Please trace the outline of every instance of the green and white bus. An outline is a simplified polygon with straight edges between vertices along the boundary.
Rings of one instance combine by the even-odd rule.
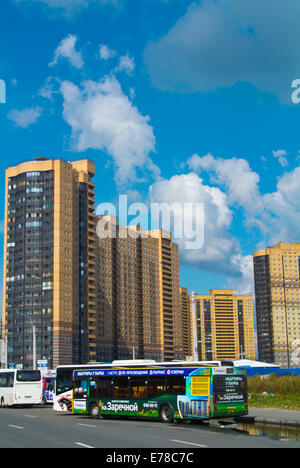
[[[94,418],[114,416],[146,417],[158,418],[163,422],[169,423],[175,420],[195,419],[199,420],[215,418],[234,417],[248,414],[247,385],[247,379],[245,369],[228,366],[213,365],[200,367],[194,363],[159,363],[142,366],[130,366],[123,365],[107,368],[102,366],[77,369],[73,370],[73,389],[72,410],[73,414],[87,414]]]

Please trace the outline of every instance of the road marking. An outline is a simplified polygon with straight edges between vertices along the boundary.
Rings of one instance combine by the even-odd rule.
[[[170,440],[173,442],[185,444],[196,446],[204,448],[207,448],[207,446],[205,445],[198,444],[185,441],[175,440]]]
[[[17,426],[13,425],[9,425],[9,427],[16,428],[16,429],[20,429],[24,430],[24,427]]]
[[[77,425],[85,427],[97,428],[97,426],[93,425],[84,424],[82,423],[78,423]]]
[[[93,449],[94,447],[78,442],[75,442],[75,444],[84,448]]]
[[[25,415],[26,417],[34,419],[35,418],[37,418],[37,416],[29,415]]]

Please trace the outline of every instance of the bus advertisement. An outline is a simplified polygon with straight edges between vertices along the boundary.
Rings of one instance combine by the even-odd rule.
[[[43,403],[46,404],[53,404],[54,398],[55,385],[56,375],[55,371],[48,371],[47,374],[43,375]]]
[[[158,418],[163,422],[171,422],[175,420],[194,419],[200,420],[213,418],[234,417],[248,414],[247,393],[247,379],[245,370],[241,368],[227,367],[208,367],[204,368],[186,367],[169,367],[164,367],[120,369],[79,369],[73,371],[73,393],[72,410],[74,414],[87,414],[95,418],[101,416],[105,417],[111,415]]]

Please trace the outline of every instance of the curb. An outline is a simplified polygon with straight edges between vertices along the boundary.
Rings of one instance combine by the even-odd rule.
[[[235,418],[235,421],[239,423],[257,424],[272,425],[284,427],[299,428],[300,428],[300,422],[291,420],[286,420],[280,421],[282,420],[269,419],[258,417],[248,417],[247,416],[243,417]]]

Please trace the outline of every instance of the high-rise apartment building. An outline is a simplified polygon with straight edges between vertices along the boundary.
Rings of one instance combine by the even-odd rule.
[[[196,295],[195,300],[196,304],[198,347],[198,354],[199,360],[217,360],[255,359],[255,340],[254,329],[253,298],[249,296],[239,296],[235,294],[233,290],[211,290],[209,295],[203,296]]]
[[[274,363],[284,367],[290,367],[294,365],[299,365],[299,358],[298,349],[300,341],[300,244],[294,243],[280,243],[276,245],[254,253],[254,265],[255,285],[258,352],[259,360],[270,363]]]
[[[117,219],[110,217],[103,217],[98,220],[99,224],[97,244],[97,255],[98,323],[98,333],[97,360],[126,359],[134,358],[139,359],[170,360],[183,357],[181,309],[179,277],[179,258],[178,245],[173,243],[171,234],[161,230],[151,231],[143,231],[139,226],[119,226]]]
[[[182,319],[182,338],[183,352],[184,358],[193,358],[193,324],[192,309],[190,305],[190,298],[188,294],[188,289],[181,287],[180,290],[181,304],[182,316],[181,321]]]
[[[6,184],[4,253],[3,331],[7,337],[8,349],[8,362],[20,364],[25,368],[33,366],[33,326],[36,332],[36,359],[48,359],[48,366],[55,368],[58,364],[79,363],[94,360],[96,355],[96,299],[94,185],[92,179],[95,173],[95,164],[87,160],[68,162],[39,158],[33,161],[24,163],[6,169]]]

